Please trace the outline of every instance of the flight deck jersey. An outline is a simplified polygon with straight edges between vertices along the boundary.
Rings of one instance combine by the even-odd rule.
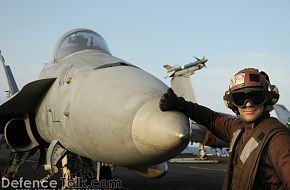
[[[183,112],[190,118],[196,122],[205,126],[218,137],[227,142],[230,142],[230,152],[229,170],[225,178],[223,189],[243,190],[258,189],[290,189],[290,131],[281,123],[275,118],[271,118],[267,112],[251,127],[244,124],[241,118],[231,118],[227,117],[195,103],[187,102]]]

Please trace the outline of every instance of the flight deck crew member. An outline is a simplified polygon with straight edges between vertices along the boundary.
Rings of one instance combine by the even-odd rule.
[[[230,83],[229,90],[225,92],[224,99],[226,106],[237,114],[238,118],[230,118],[213,111],[203,106],[185,100],[181,97],[177,97],[173,90],[169,89],[160,99],[160,109],[163,111],[175,110],[183,113],[188,117],[200,124],[204,125],[218,137],[230,143],[230,153],[229,168],[224,180],[223,190],[235,190],[286,189],[290,189],[290,130],[276,119],[270,116],[267,106],[275,104],[279,100],[279,95],[277,87],[270,84],[269,78],[266,73],[260,72],[256,69],[252,68],[247,68],[238,72],[233,78]]]

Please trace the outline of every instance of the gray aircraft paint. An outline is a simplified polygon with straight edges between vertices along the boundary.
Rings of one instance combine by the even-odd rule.
[[[59,141],[66,149],[75,153],[89,158],[95,161],[99,161],[115,165],[137,168],[148,166],[166,161],[182,151],[189,142],[189,121],[183,114],[174,111],[162,112],[159,108],[159,100],[161,96],[168,88],[164,83],[155,77],[139,68],[111,55],[107,52],[89,49],[84,49],[70,54],[60,59],[55,59],[51,62],[46,64],[41,73],[38,80],[28,84],[18,93],[9,100],[0,106],[0,119],[1,129],[5,128],[5,121],[12,119],[16,116],[21,119],[32,110],[35,116],[36,129],[42,139],[49,144],[55,140]],[[10,129],[17,130],[16,126]]]

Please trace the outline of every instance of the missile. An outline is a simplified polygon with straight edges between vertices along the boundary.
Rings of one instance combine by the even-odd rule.
[[[190,75],[194,73],[194,72],[203,68],[204,66],[205,68],[205,63],[209,60],[205,58],[205,56],[201,59],[200,59],[196,57],[195,56],[196,60],[197,61],[191,62],[182,66],[178,65],[175,66],[167,65],[162,66],[167,70],[167,74],[165,78],[177,76],[181,76]]]

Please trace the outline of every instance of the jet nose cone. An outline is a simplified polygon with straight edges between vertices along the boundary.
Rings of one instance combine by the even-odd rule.
[[[188,144],[189,140],[189,119],[183,114],[179,112],[175,111],[162,112],[159,108],[159,98],[148,101],[139,109],[134,118],[133,122],[132,131],[132,135],[134,143],[139,152],[143,155],[144,158],[149,159],[163,161],[167,160],[173,157],[177,154],[181,152]]]

